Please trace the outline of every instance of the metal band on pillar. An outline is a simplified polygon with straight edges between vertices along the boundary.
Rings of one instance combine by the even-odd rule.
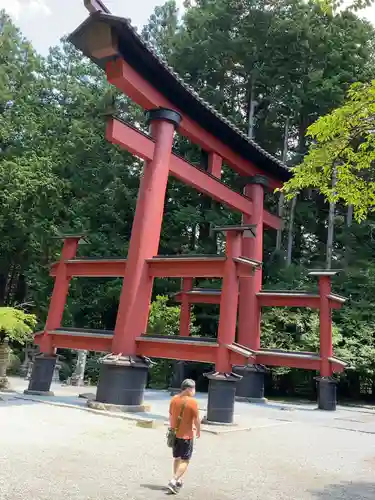
[[[267,177],[263,175],[259,174],[255,174],[257,175],[248,178],[247,181],[248,184],[254,184],[263,186],[263,188],[268,189],[269,185],[269,181]]]
[[[157,108],[147,111],[147,124],[151,124],[154,121],[159,120],[168,122],[173,124],[176,130],[180,124],[182,119],[181,114],[176,111],[169,109],[159,107],[161,108]]]

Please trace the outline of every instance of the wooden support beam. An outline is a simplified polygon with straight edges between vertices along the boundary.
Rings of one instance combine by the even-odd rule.
[[[218,154],[214,153],[210,153],[208,156],[208,171],[211,175],[220,179],[222,175],[222,159]]]
[[[147,260],[150,276],[154,277],[169,277],[196,278],[194,277],[218,278],[222,277],[224,272],[225,258],[206,258],[203,256],[198,258],[188,257],[184,258],[178,257],[157,257]]]
[[[210,292],[209,290],[202,292],[196,291],[194,290],[188,293],[184,293],[190,305],[191,304],[220,304],[221,296],[221,292],[219,293]],[[179,292],[180,293],[175,294],[174,298],[177,302],[181,302],[183,293]]]
[[[314,309],[318,309],[320,304],[320,299],[319,295],[306,293],[302,292],[301,293],[297,292],[292,293],[286,292],[259,292],[257,295],[258,301],[261,307],[304,307]]]
[[[223,183],[217,178],[194,166],[176,155],[172,155],[169,167],[170,174],[190,186],[235,210],[247,215],[251,215],[253,208],[252,200],[234,191]],[[110,142],[118,145],[135,155],[147,161],[152,161],[154,149],[155,144],[151,138],[135,129],[128,124],[113,118],[108,121],[106,132],[106,139]],[[264,211],[263,218],[266,226],[276,229],[280,228],[281,224],[281,219],[267,211]]]
[[[111,12],[109,10],[101,0],[84,0],[84,5],[88,11],[92,14],[99,11],[110,14],[109,13]]]
[[[74,336],[71,334],[56,334],[47,333],[49,340],[54,348],[61,348],[79,350],[84,350],[102,352],[111,352],[112,337],[108,336],[96,337]],[[40,345],[42,337],[38,335],[34,339],[35,344]]]
[[[261,263],[253,260],[242,257],[238,257],[233,259],[236,264],[237,277],[244,278],[252,277],[254,274],[255,270],[261,267]]]
[[[107,81],[115,86],[139,105],[145,109],[151,109],[157,107],[165,107],[179,111],[171,102],[153,87],[152,83],[148,82],[140,75],[126,62],[121,57],[115,60],[109,61],[106,66]],[[180,133],[187,137],[207,152],[215,152],[225,160],[228,165],[238,172],[245,176],[260,174],[264,174],[264,172],[258,168],[251,162],[234,152],[230,147],[225,145],[216,137],[201,127],[195,122],[184,115],[179,129]],[[281,186],[281,182],[269,177],[271,190]]]
[[[185,360],[208,363],[214,363],[216,359],[216,355],[218,344],[203,342],[200,343],[196,341],[189,342],[188,340],[164,339],[162,340],[148,339],[146,335],[136,340],[137,347],[136,351],[137,355],[154,358],[158,358],[180,360]]]
[[[259,304],[263,307],[304,307],[314,309],[319,309],[320,305],[320,295],[301,292],[275,292],[269,291],[271,292],[261,292],[257,294]],[[340,309],[346,300],[342,298],[334,296],[329,296],[329,304],[331,309]]]
[[[281,352],[267,350],[256,352],[256,363],[269,366],[277,366],[295,368],[315,370],[318,371],[320,368],[320,356],[312,353],[310,355],[304,354],[305,355],[300,354],[300,355],[290,352],[285,351]]]
[[[98,260],[90,259],[76,259],[64,261],[67,277],[123,277],[125,272],[126,264],[126,259],[96,259]],[[58,262],[51,265],[50,276],[56,276],[58,268]]]
[[[319,309],[320,302],[319,295],[312,294],[301,292],[273,292],[261,292],[257,294],[258,301],[261,307],[307,307],[313,309]],[[200,289],[195,289],[185,294],[190,304],[220,304],[220,290]],[[340,309],[346,300],[342,297],[330,295],[329,298],[330,307],[333,309]],[[181,294],[180,292],[174,295],[176,302],[181,302]]]

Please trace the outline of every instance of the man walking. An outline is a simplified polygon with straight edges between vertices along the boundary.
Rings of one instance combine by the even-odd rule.
[[[188,467],[193,452],[194,430],[198,439],[200,436],[200,426],[198,402],[195,398],[195,382],[190,379],[185,379],[181,386],[181,392],[177,395],[173,397],[170,403],[170,428],[176,430],[176,437],[173,449],[173,456],[174,460],[173,469],[174,475],[168,485],[169,490],[176,495],[182,487],[182,477],[185,473]]]

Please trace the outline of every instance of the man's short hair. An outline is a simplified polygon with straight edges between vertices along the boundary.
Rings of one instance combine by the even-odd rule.
[[[181,390],[192,389],[194,389],[196,384],[195,385],[195,381],[191,379],[186,379],[182,382],[181,386]]]

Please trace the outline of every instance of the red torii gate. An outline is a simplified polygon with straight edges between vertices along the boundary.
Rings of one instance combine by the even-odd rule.
[[[35,362],[28,391],[48,393],[56,360],[56,347],[109,352],[103,359],[96,398],[97,402],[142,408],[150,356],[215,364],[215,371],[207,375],[210,381],[207,420],[214,422],[232,423],[236,386],[243,373],[238,393],[247,399],[263,397],[263,378],[261,365],[298,367],[320,371],[322,378],[319,383],[320,407],[328,410],[335,407],[335,386],[330,377],[334,371],[342,371],[345,364],[333,357],[331,309],[342,305],[344,299],[331,293],[330,278],[333,272],[319,271],[320,295],[295,292],[262,292],[263,227],[280,228],[280,219],[264,209],[264,189],[280,187],[290,176],[288,169],[238,130],[187,87],[142,41],[127,20],[112,16],[100,1],[85,0],[92,15],[69,37],[72,43],[106,71],[107,80],[148,111],[150,135],[144,134],[130,125],[115,118],[108,119],[106,139],[145,160],[145,166],[141,180],[127,259],[82,259],[75,256],[82,235],[67,235],[65,239],[60,261],[52,266],[51,273],[55,280],[46,326],[35,338],[42,352]],[[226,251],[224,256],[158,256],[158,250],[167,184],[169,174],[243,214],[243,225],[215,228],[226,234]],[[82,277],[122,277],[124,281],[114,332],[95,330],[63,328],[61,323],[71,278]],[[285,352],[260,348],[261,307],[270,305],[315,307],[320,309],[321,329],[321,353]],[[184,279],[183,290],[176,298],[182,302],[180,338],[145,334],[154,277],[180,277]],[[188,337],[189,305],[199,302],[220,303],[220,317],[217,339]],[[208,153],[208,172],[198,168],[171,152],[176,129]],[[220,181],[223,160],[247,180],[244,194],[238,193]],[[194,277],[222,278],[222,289],[216,292],[192,289]],[[237,313],[238,317],[238,335],[236,340]]]

